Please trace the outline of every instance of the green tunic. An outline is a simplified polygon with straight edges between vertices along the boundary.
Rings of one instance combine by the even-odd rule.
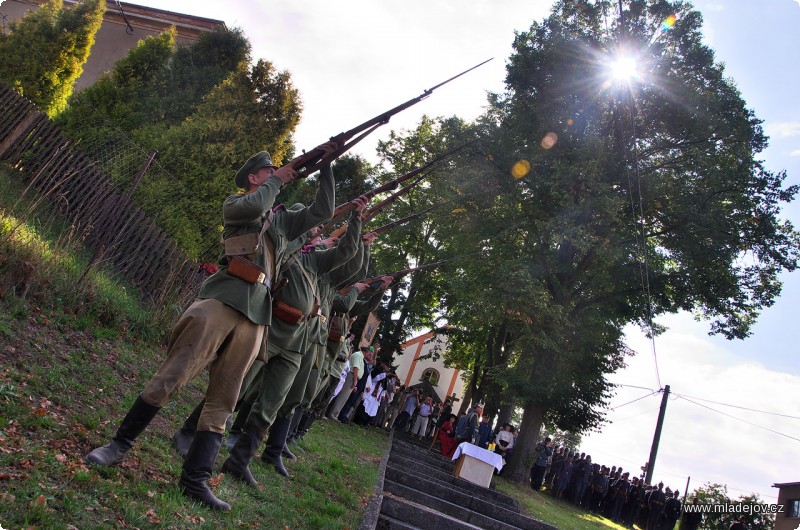
[[[299,310],[305,315],[309,316],[316,299],[321,303],[318,278],[322,275],[328,273],[352,259],[358,251],[357,231],[354,235],[348,231],[344,235],[337,246],[329,249],[321,250],[314,248],[292,254],[282,266],[283,275],[289,282],[275,294],[275,299],[282,301]],[[294,325],[277,318],[272,319],[268,346],[270,354],[276,353],[281,349],[304,354],[307,348],[306,341],[308,330],[312,330],[320,325],[320,319],[315,316],[298,324]]]
[[[228,274],[228,257],[223,253],[220,258],[220,269],[203,283],[198,295],[200,299],[214,298],[239,311],[255,324],[270,325],[272,301],[268,287],[260,283],[252,284]],[[289,241],[297,238],[312,227],[325,221],[331,217],[335,203],[333,174],[328,166],[320,171],[319,185],[314,202],[306,208],[297,211],[277,210],[267,232],[270,242],[263,241],[262,245],[274,244],[275,258],[279,264]],[[229,196],[223,203],[223,239],[251,233],[259,233],[282,186],[279,177],[272,176],[254,192]],[[264,253],[260,253],[252,260],[266,271],[276,270],[276,263],[268,264]]]

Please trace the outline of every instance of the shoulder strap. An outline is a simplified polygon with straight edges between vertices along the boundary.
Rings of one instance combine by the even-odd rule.
[[[311,289],[314,296],[315,304],[319,305],[319,295],[318,297],[316,282],[312,281],[308,273],[303,266],[301,261],[297,257],[297,251],[290,256],[282,270],[288,270],[292,263],[296,263],[301,271],[308,284]]]

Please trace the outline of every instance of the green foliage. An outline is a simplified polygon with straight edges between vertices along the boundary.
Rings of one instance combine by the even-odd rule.
[[[68,9],[63,8],[62,0],[49,0],[37,10],[30,11],[20,19],[11,23],[7,34],[0,34],[0,80],[12,86],[38,106],[46,114],[54,116],[64,108],[87,59],[94,41],[94,37],[102,22],[106,6],[105,0],[85,0]]]
[[[748,513],[738,510],[747,506],[764,504],[757,494],[742,495],[735,499],[729,497],[726,485],[708,483],[694,491],[688,503],[695,503],[721,506],[726,505],[733,513],[710,513],[703,516],[702,528],[710,530],[728,530],[732,523],[739,521],[742,517],[746,528],[753,530],[764,530],[774,528],[775,520],[775,514],[753,513]]]
[[[134,200],[192,257],[212,261],[217,255],[222,199],[236,190],[231,178],[240,165],[256,151],[267,150],[277,162],[291,157],[293,149],[291,135],[297,124],[302,110],[298,92],[293,86],[288,72],[276,70],[270,62],[261,59],[250,67],[250,45],[240,31],[222,28],[202,34],[199,41],[189,46],[175,48],[174,29],[142,41],[106,75],[71,99],[69,107],[57,118],[64,131],[87,149],[116,149],[107,139],[118,137],[120,129],[139,145],[158,151],[159,171],[150,170],[136,190]],[[132,185],[135,173],[124,173],[118,160],[103,169],[124,189]]]
[[[792,226],[779,218],[781,207],[795,197],[797,187],[783,188],[784,175],[767,172],[757,157],[767,144],[759,123],[701,39],[699,14],[683,3],[660,0],[623,2],[625,27],[618,27],[616,2],[558,1],[548,18],[517,35],[507,69],[505,92],[490,96],[491,109],[477,124],[461,129],[480,136],[479,152],[459,157],[456,165],[409,196],[408,204],[427,205],[459,193],[459,205],[443,209],[413,235],[396,233],[379,247],[381,270],[395,270],[391,265],[480,252],[479,257],[454,263],[436,284],[434,273],[393,293],[383,318],[414,312],[414,301],[448,319],[450,345],[449,362],[471,372],[467,398],[492,400],[495,410],[515,403],[526,410],[510,475],[525,480],[527,459],[542,425],[579,433],[603,424],[603,408],[613,389],[604,377],[624,365],[623,327],[630,322],[649,328],[653,316],[686,309],[713,321],[711,331],[732,338],[746,337],[761,308],[769,306],[780,292],[779,272],[797,268],[800,239]],[[423,122],[416,131],[394,136],[380,149],[398,172],[414,166],[442,148],[443,138],[432,124]],[[634,86],[609,81],[608,65],[620,49],[633,54],[646,71]],[[651,36],[662,20],[674,12],[679,18],[674,28],[650,44]],[[423,317],[407,322],[417,328],[431,324]]]

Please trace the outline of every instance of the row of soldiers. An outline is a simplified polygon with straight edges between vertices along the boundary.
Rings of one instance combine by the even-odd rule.
[[[281,455],[291,455],[286,446],[287,435],[294,428],[310,429],[313,408],[326,404],[344,366],[344,340],[355,317],[375,309],[393,278],[389,276],[365,284],[369,253],[375,234],[362,234],[362,213],[369,200],[363,196],[351,201],[352,213],[341,239],[321,239],[321,225],[329,221],[334,213],[334,180],[329,161],[322,163],[314,202],[308,206],[274,207],[281,189],[298,175],[291,163],[277,168],[266,151],[252,156],[235,174],[235,185],[247,191],[227,197],[223,204],[223,247],[218,271],[203,282],[196,300],[184,312],[172,330],[164,362],[133,403],[110,442],[90,452],[85,460],[98,466],[119,465],[136,440],[171,397],[205,369],[209,370],[209,383],[204,397],[173,437],[173,445],[185,457],[179,483],[184,494],[214,509],[230,511],[230,504],[216,497],[208,485],[229,417],[238,409],[228,442],[230,453],[221,471],[252,486],[258,485],[248,466],[266,439],[262,459],[287,476]],[[323,161],[338,148],[335,141],[317,147]]]
[[[680,516],[682,508],[678,490],[673,491],[661,483],[654,485],[647,484],[638,477],[630,477],[629,473],[616,466],[608,467],[592,462],[591,456],[584,453],[570,453],[561,447],[555,453],[545,481],[555,498],[563,498],[596,514],[601,514],[619,524],[630,527],[635,524],[640,528],[650,530],[671,530]]]

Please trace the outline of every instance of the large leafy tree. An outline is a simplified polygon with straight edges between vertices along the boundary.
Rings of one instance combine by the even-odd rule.
[[[209,92],[249,60],[250,45],[239,29],[218,28],[201,34],[198,41],[192,45],[176,47],[174,27],[159,35],[147,37],[115,64],[113,70],[103,75],[93,84],[71,98],[67,109],[58,116],[58,123],[66,130],[80,136],[93,133],[98,127],[84,128],[80,125],[87,117],[99,112],[111,121],[105,128],[113,125],[129,132],[151,125],[166,127],[179,124],[194,112]],[[146,142],[146,136],[139,140]]]
[[[105,0],[84,0],[71,8],[64,9],[62,0],[49,0],[37,10],[29,12],[19,20],[11,22],[8,33],[0,33],[0,80],[13,87],[33,102],[44,112],[51,116],[63,109],[77,79],[81,74],[83,65],[88,58],[96,33],[101,26],[106,6]]]
[[[487,401],[495,411],[518,405],[524,410],[520,434],[508,475],[524,482],[541,427],[579,432],[601,426],[604,406],[614,391],[605,376],[623,366],[626,353],[622,331],[627,323],[637,323],[654,333],[660,330],[651,321],[658,314],[685,310],[712,321],[711,330],[732,339],[747,336],[757,315],[780,294],[779,272],[796,268],[800,241],[792,226],[779,217],[781,206],[795,197],[796,187],[783,188],[784,174],[768,172],[758,158],[767,141],[757,120],[701,39],[701,15],[682,3],[659,0],[623,2],[621,15],[616,1],[562,0],[548,18],[517,35],[507,68],[506,91],[490,96],[491,110],[472,129],[480,135],[484,157],[471,157],[448,174],[439,187],[422,188],[416,199],[441,200],[448,189],[466,197],[433,232],[421,232],[422,246],[402,241],[388,255],[431,256],[420,249],[433,249],[437,256],[456,256],[478,251],[482,254],[448,269],[434,291],[407,288],[407,294],[435,293],[433,310],[447,317],[451,346],[450,362],[471,371],[468,399]],[[393,161],[423,155],[436,142],[412,132],[392,147]],[[635,57],[640,69],[633,78],[613,79],[610,65],[624,56]],[[678,21],[667,31],[657,32],[670,14]]]
[[[701,40],[701,16],[684,4],[662,0],[623,2],[623,13],[616,12],[618,2],[565,0],[557,3],[549,17],[516,37],[507,69],[506,92],[495,96],[486,121],[488,148],[498,171],[483,174],[505,193],[497,202],[503,206],[478,215],[499,219],[487,248],[503,253],[511,289],[522,291],[531,308],[511,306],[511,312],[530,330],[506,383],[525,410],[518,445],[509,474],[524,481],[541,424],[549,417],[555,427],[578,431],[597,426],[611,389],[603,376],[623,365],[622,326],[633,321],[650,328],[653,315],[686,309],[712,321],[712,331],[730,338],[746,337],[760,309],[769,306],[780,292],[779,271],[796,269],[799,244],[793,227],[779,218],[781,204],[793,199],[797,188],[783,188],[784,174],[768,172],[756,156],[767,144],[759,123]],[[641,71],[622,82],[611,78],[609,65],[623,56],[635,57]],[[667,31],[655,33],[670,15],[677,15],[677,23]],[[519,178],[510,190],[511,176]]]

